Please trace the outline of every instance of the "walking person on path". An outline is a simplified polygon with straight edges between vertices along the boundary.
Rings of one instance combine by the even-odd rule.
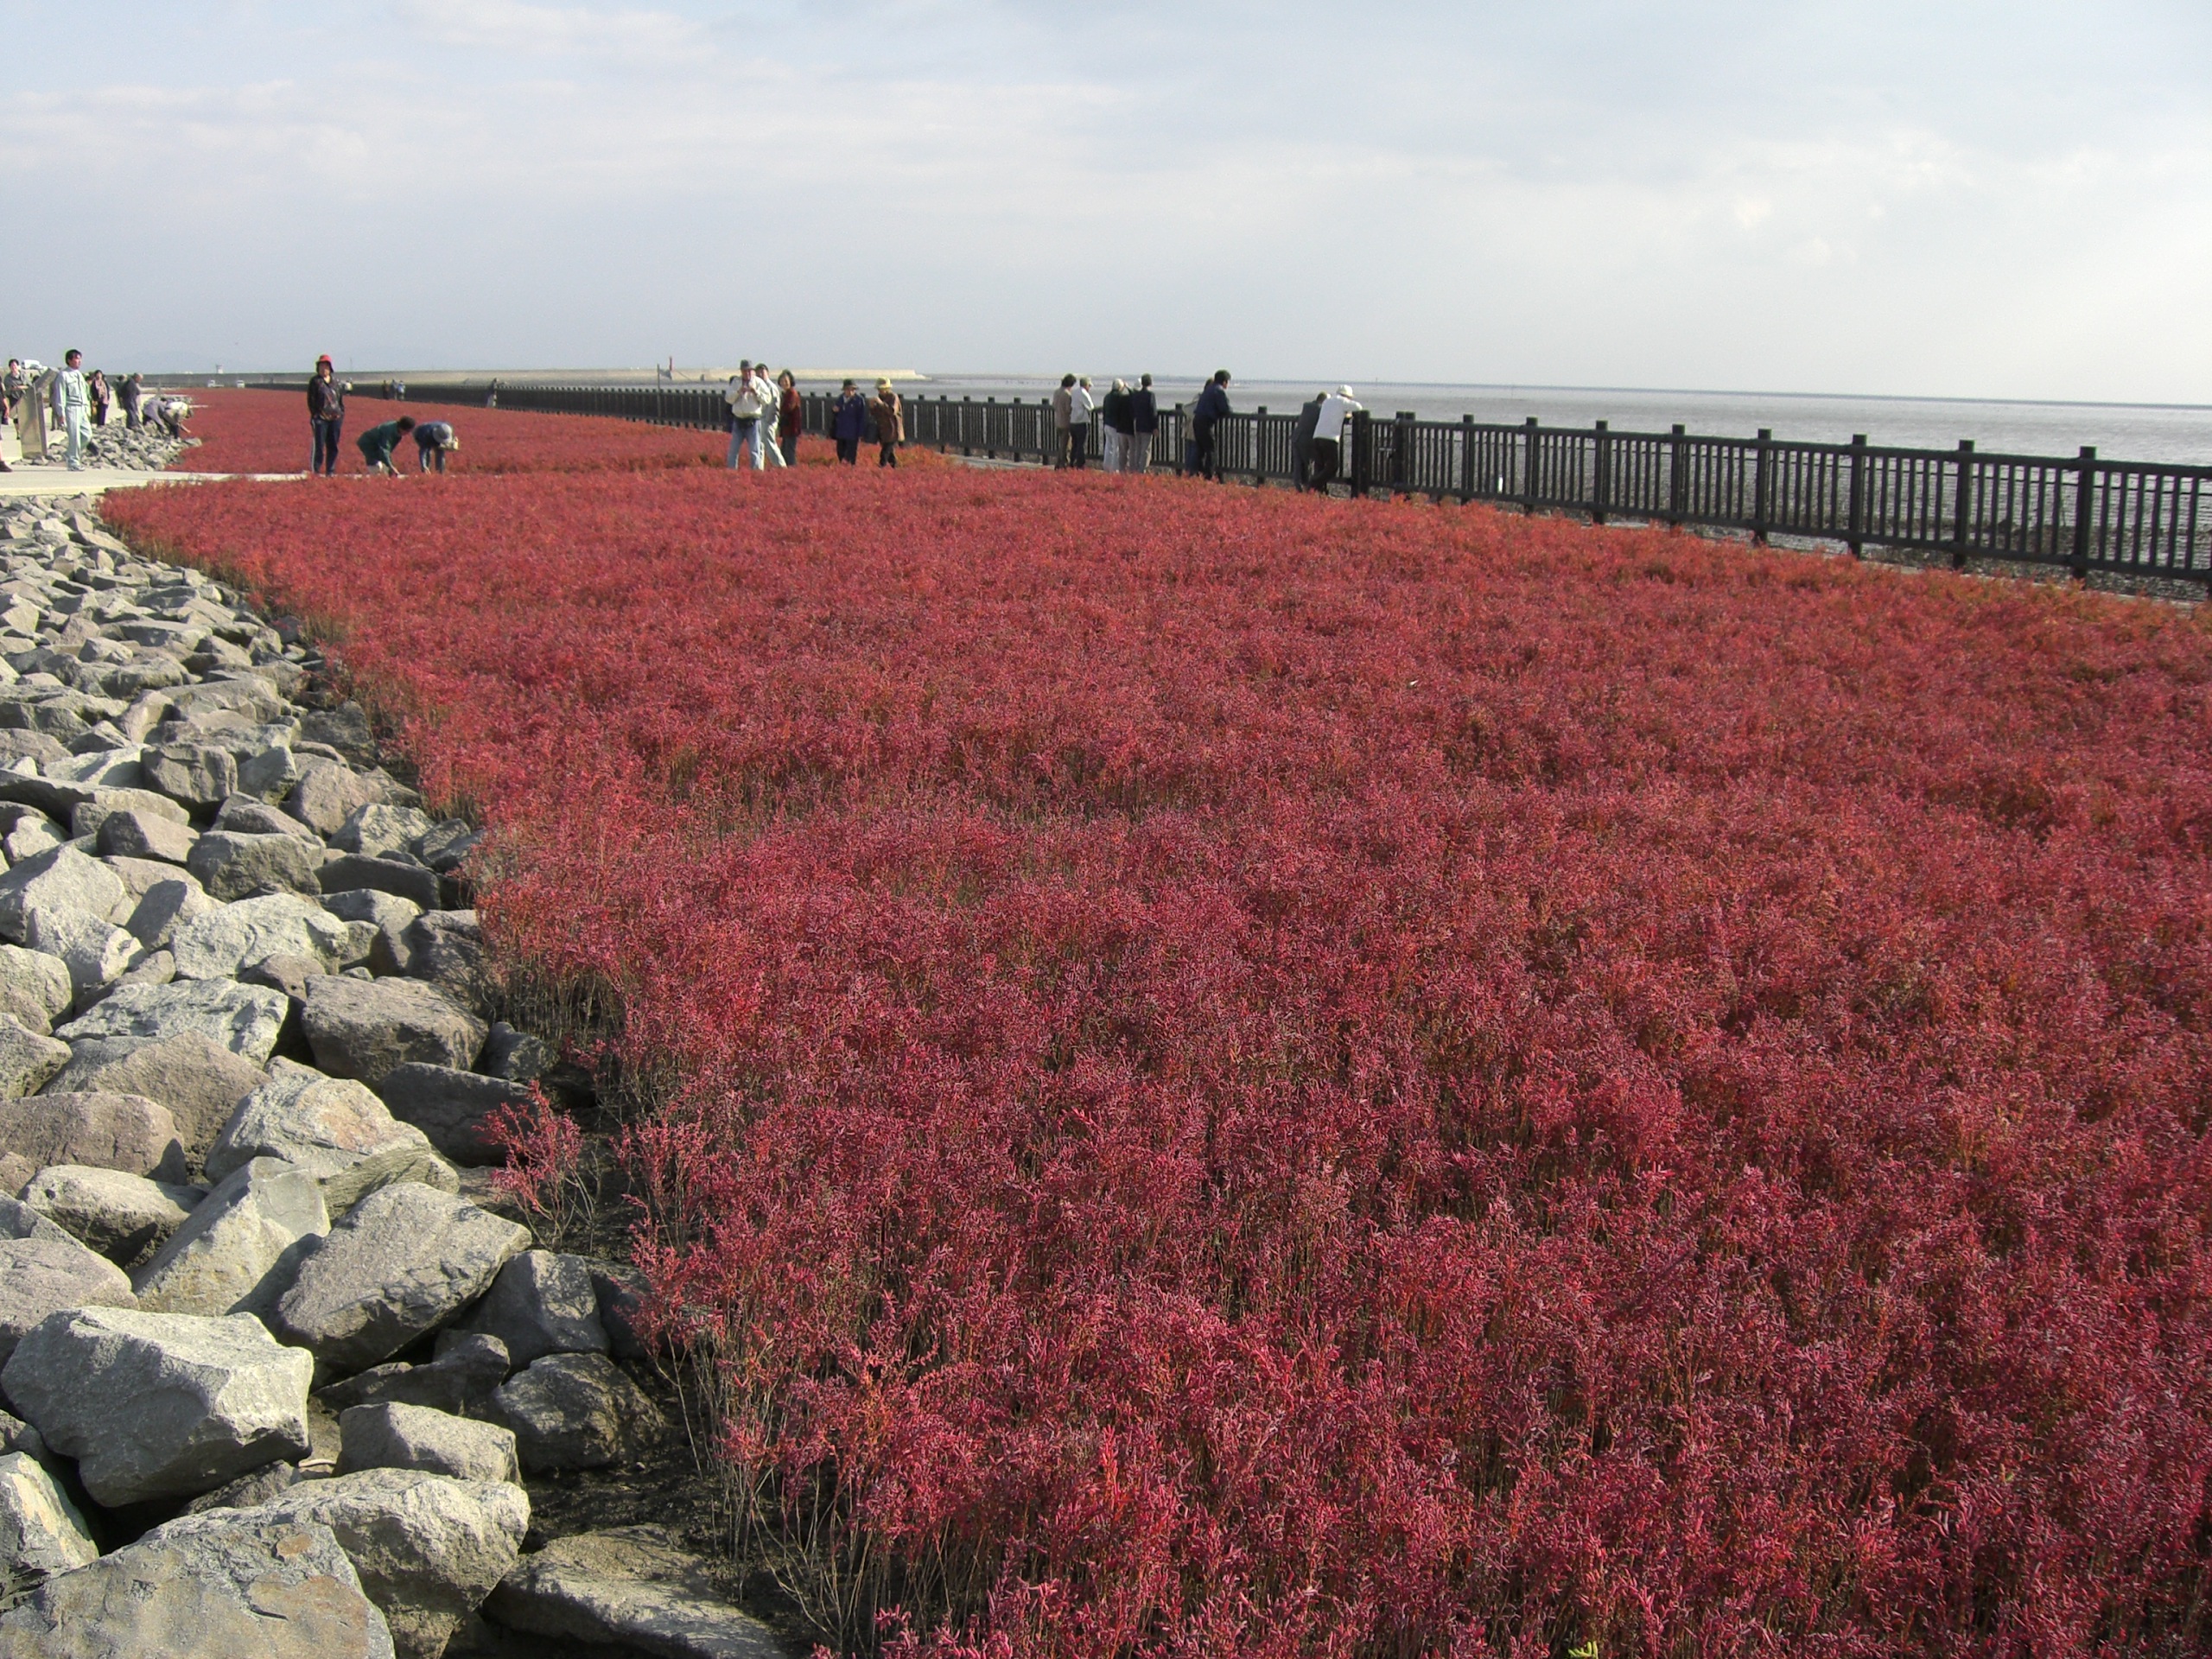
[[[1100,409],[1103,423],[1103,469],[1109,474],[1123,472],[1133,429],[1130,405],[1130,391],[1126,379],[1116,378]]]
[[[1055,391],[1052,401],[1057,448],[1054,462],[1055,468],[1064,468],[1070,464],[1069,441],[1072,395],[1077,379],[1072,373],[1065,375],[1058,389]]]
[[[440,475],[445,473],[448,454],[459,449],[459,438],[450,423],[440,420],[417,424],[412,434],[418,448],[418,471],[428,472],[435,469]]]
[[[1071,467],[1082,471],[1086,467],[1090,423],[1097,406],[1091,391],[1090,379],[1084,376],[1070,392],[1068,450]]]
[[[396,420],[381,423],[363,433],[356,442],[370,473],[384,472],[395,476],[399,476],[393,457],[399,443],[417,425],[413,417],[404,416]]]
[[[65,365],[55,378],[52,392],[52,407],[63,429],[66,441],[66,464],[68,471],[84,470],[84,453],[90,435],[90,394],[86,377],[81,367],[82,353],[73,348],[65,353]]]
[[[0,376],[0,422],[16,429],[20,447],[22,437],[22,405],[29,392],[29,380],[19,359],[10,358],[3,378]],[[0,470],[13,471],[3,461],[0,461]]]
[[[880,449],[879,467],[897,467],[897,447],[903,440],[903,406],[890,381],[887,378],[877,381],[877,395],[868,407],[875,423]]]
[[[1124,470],[1140,474],[1148,472],[1151,463],[1151,453],[1158,426],[1158,406],[1151,373],[1142,373],[1137,388],[1129,394],[1130,428],[1124,456]]]
[[[1351,416],[1364,408],[1353,398],[1351,387],[1341,386],[1324,400],[1318,416],[1313,446],[1312,488],[1325,496],[1339,468],[1341,442]]]
[[[1226,391],[1231,378],[1229,370],[1218,370],[1202,392],[1194,407],[1191,421],[1194,469],[1199,476],[1221,481],[1215,457],[1216,428],[1220,419],[1233,413]]]
[[[866,432],[868,418],[868,406],[857,390],[854,380],[846,378],[831,411],[831,428],[838,463],[849,466],[856,465],[859,445]]]
[[[787,368],[779,375],[778,442],[785,465],[795,466],[798,459],[798,448],[804,424],[804,407],[793,372]]]
[[[1292,448],[1294,488],[1302,493],[1310,487],[1313,454],[1313,442],[1319,416],[1328,394],[1321,391],[1302,406],[1294,429]]]
[[[310,422],[312,444],[309,475],[334,476],[336,469],[344,416],[344,389],[335,379],[333,361],[327,354],[319,357],[307,390],[307,402]]]
[[[732,378],[724,397],[731,423],[731,435],[727,457],[728,469],[739,469],[757,442],[760,424],[766,408],[749,359],[742,359],[739,373]]]
[[[31,375],[29,390],[18,405],[17,433],[23,459],[42,464],[46,461],[50,441],[49,412],[59,372],[50,368],[35,369],[26,365]]]

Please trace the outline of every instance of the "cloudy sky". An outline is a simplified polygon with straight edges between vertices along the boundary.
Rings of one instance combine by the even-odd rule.
[[[48,356],[75,341],[108,365],[296,366],[327,349],[356,367],[721,364],[750,353],[810,365],[1019,372],[1079,362],[1282,376],[2212,403],[2212,10],[2201,0],[1584,0],[992,3],[990,0],[667,0],[651,5],[404,0],[361,6],[0,0],[9,95],[0,102],[0,203],[18,231],[0,268],[0,327],[9,350]]]

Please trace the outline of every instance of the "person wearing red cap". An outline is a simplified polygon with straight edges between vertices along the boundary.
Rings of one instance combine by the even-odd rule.
[[[344,387],[335,380],[332,359],[327,354],[319,358],[307,391],[313,446],[309,474],[335,475],[344,414]]]

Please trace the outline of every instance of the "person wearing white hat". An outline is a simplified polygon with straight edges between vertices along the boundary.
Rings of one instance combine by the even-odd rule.
[[[1342,442],[1346,423],[1353,413],[1362,411],[1364,407],[1354,399],[1351,388],[1344,385],[1324,399],[1315,423],[1309,487],[1325,495],[1338,470]]]

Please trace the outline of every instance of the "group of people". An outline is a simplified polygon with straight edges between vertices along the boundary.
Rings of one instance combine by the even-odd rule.
[[[106,425],[118,410],[127,425],[137,426],[143,421],[158,421],[180,439],[190,405],[183,400],[147,396],[142,375],[133,372],[112,388],[104,371],[84,369],[82,352],[73,348],[65,353],[63,365],[57,369],[14,357],[8,359],[4,378],[0,378],[0,423],[13,427],[24,460],[44,461],[56,432],[64,437],[66,467],[72,471],[82,471],[93,428]],[[0,472],[13,470],[0,459]]]
[[[1151,374],[1142,374],[1135,388],[1118,378],[1103,399],[1096,397],[1088,377],[1068,373],[1052,396],[1052,405],[1058,447],[1055,467],[1079,471],[1086,467],[1093,424],[1101,428],[1099,450],[1105,472],[1142,474],[1149,469],[1160,415]],[[1347,422],[1363,409],[1347,385],[1318,393],[1302,407],[1294,433],[1294,480],[1296,488],[1325,493],[1341,471]],[[1220,421],[1234,413],[1227,393],[1232,378],[1226,369],[1217,372],[1205,384],[1191,409],[1185,428],[1182,471],[1188,475],[1221,480],[1216,443]]]
[[[1095,397],[1089,377],[1066,374],[1051,400],[1059,448],[1056,467],[1079,471],[1087,467],[1090,433],[1095,419],[1101,428],[1101,460],[1105,472],[1141,474],[1149,470],[1152,448],[1159,427],[1158,405],[1152,375],[1144,372],[1135,388],[1118,378],[1103,399]]]
[[[804,405],[793,372],[786,368],[770,381],[765,366],[746,359],[730,380],[724,397],[730,434],[726,465],[733,470],[747,465],[756,470],[795,465],[804,424]],[[874,398],[863,399],[854,379],[846,378],[830,411],[830,426],[839,463],[856,466],[860,444],[873,428],[879,447],[879,466],[897,467],[897,448],[904,441],[904,404],[888,379],[878,379]]]
[[[416,446],[417,471],[445,473],[448,456],[460,448],[460,441],[452,423],[442,420],[419,422],[408,416],[373,425],[355,440],[369,473],[397,476],[400,471],[395,457],[403,442],[411,435]],[[327,354],[319,357],[306,391],[311,429],[310,476],[333,476],[336,471],[345,415],[345,397],[351,386],[335,377],[333,359]]]

